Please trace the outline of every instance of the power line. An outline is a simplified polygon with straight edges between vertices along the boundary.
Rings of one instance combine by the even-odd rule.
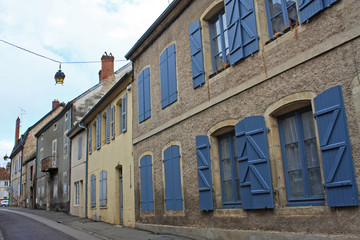
[[[103,61],[64,61],[64,62],[53,59],[32,51],[16,45],[12,43],[6,41],[2,39],[0,39],[0,41],[4,43],[19,49],[35,55],[39,57],[41,57],[54,62],[61,64],[72,64],[89,63],[99,63]],[[114,60],[114,62],[127,61],[129,60]]]

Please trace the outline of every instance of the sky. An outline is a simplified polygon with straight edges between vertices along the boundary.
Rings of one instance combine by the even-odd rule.
[[[166,8],[172,0],[60,0],[56,1],[42,0],[25,1],[21,0],[0,0],[0,39],[36,53],[61,62],[72,62],[99,61],[104,52],[112,53],[116,60],[125,60],[124,56]],[[15,123],[17,116],[21,118],[20,136],[51,110],[53,100],[57,99],[61,102],[67,103],[97,83],[99,79],[98,74],[102,63],[62,64],[61,69],[66,75],[64,85],[55,85],[54,75],[59,69],[58,63],[29,53],[0,41],[0,87],[2,95],[0,99],[0,166],[6,166],[7,161],[2,160],[6,154],[10,156],[15,140]],[[115,71],[128,62],[124,61],[115,62]]]

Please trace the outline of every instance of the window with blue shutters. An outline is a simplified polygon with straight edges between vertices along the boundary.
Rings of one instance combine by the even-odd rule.
[[[121,114],[121,119],[122,117],[121,124],[121,129],[122,133],[126,132],[127,128],[127,93],[124,93],[126,94],[122,97]]]
[[[141,207],[142,211],[153,211],[154,209],[153,190],[152,169],[152,156],[148,155],[144,156],[140,159],[140,171],[141,191]]]
[[[165,186],[165,196],[166,210],[182,210],[183,208],[182,190],[181,183],[181,176],[180,157],[179,146],[174,145],[167,148],[164,152],[164,161],[163,159],[164,164]]]
[[[111,139],[114,139],[115,137],[115,106],[113,105],[111,105]]]
[[[192,66],[192,70],[193,86],[195,88],[202,85],[205,81],[205,75],[203,57],[202,43],[201,32],[200,20],[195,21],[197,22],[192,23],[189,27],[190,49]]]
[[[235,135],[233,131],[229,133],[225,134],[218,137],[219,151],[219,155],[221,174],[222,198],[223,208],[236,208],[241,206],[241,200],[240,183],[237,158],[235,140]]]
[[[161,92],[161,103],[162,109],[166,107],[177,100],[177,87],[176,64],[176,57],[175,44],[173,44],[166,48],[160,56],[160,70]]]
[[[96,205],[96,178],[95,174],[92,174],[90,180],[90,193],[91,203],[91,207],[95,207]]]
[[[101,113],[97,114],[97,118],[95,127],[96,132],[95,137],[95,146],[97,150],[101,148],[101,114],[99,114]]]
[[[314,120],[310,106],[287,114],[279,117],[279,126],[282,154],[288,204],[288,206],[317,205],[324,205],[324,195],[318,151]]]
[[[92,125],[90,125],[88,129],[88,151],[90,155],[92,152],[92,136],[93,132],[92,129]]]
[[[151,110],[150,91],[150,67],[146,67],[140,74],[138,78],[138,97],[139,117],[139,123],[140,123],[149,118],[150,118],[151,114]]]
[[[314,99],[315,115],[317,123],[322,161],[325,184],[327,205],[331,207],[358,206],[358,195],[354,169],[350,142],[345,111],[341,86],[335,86],[323,92]]]
[[[296,0],[265,0],[266,9],[268,20],[268,26],[270,38],[273,38],[276,34],[285,32],[287,31],[298,22],[298,16],[296,6]]]
[[[105,207],[107,204],[107,172],[104,170],[103,169],[100,173],[99,186],[100,184],[100,196],[99,194],[100,207]]]

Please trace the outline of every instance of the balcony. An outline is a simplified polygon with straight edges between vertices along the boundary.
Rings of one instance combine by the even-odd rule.
[[[57,171],[58,167],[57,166],[56,156],[50,156],[43,158],[41,161],[41,171],[44,172],[52,172]]]

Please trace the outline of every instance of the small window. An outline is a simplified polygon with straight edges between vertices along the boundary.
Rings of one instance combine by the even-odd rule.
[[[288,202],[288,206],[295,205],[324,205],[324,193],[323,189],[318,150],[314,121],[311,108],[305,108],[279,117],[279,126],[284,170]]]
[[[33,173],[33,166],[30,166],[29,179],[31,181],[32,181]]]
[[[53,129],[54,131],[57,130],[57,124],[56,123],[53,125]]]
[[[233,131],[232,132],[222,135],[218,137],[219,151],[219,155],[221,174],[222,196],[223,208],[233,208],[240,207],[241,205],[240,184],[239,173],[236,149],[235,135]]]
[[[226,21],[226,16],[224,10],[212,18],[209,23],[210,31],[211,44],[213,64],[213,68],[214,72],[217,70],[225,68],[229,63],[229,52],[228,31]]]
[[[75,182],[74,185],[74,205],[77,206],[79,205],[79,200],[80,192],[79,194],[80,189],[79,182]]]
[[[69,115],[67,111],[65,114],[65,122],[66,120],[67,122],[68,118]]]
[[[44,139],[44,134],[42,132],[41,137],[42,142]]]
[[[268,17],[268,25],[270,38],[275,37],[282,33],[287,31],[298,22],[298,16],[296,6],[296,0],[265,0],[267,13]]]

